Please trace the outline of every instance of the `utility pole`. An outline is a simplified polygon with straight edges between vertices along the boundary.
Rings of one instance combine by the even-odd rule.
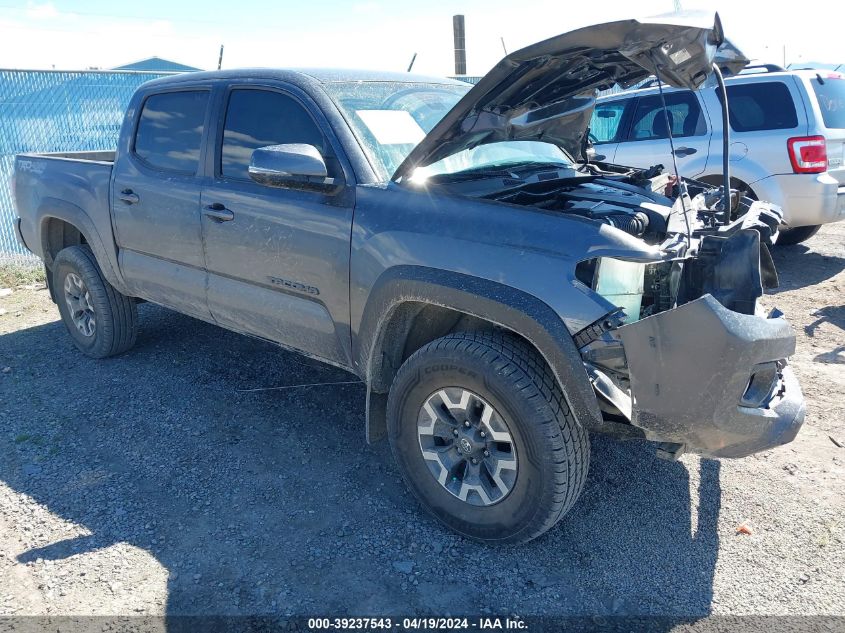
[[[465,22],[464,15],[453,15],[453,22],[454,51],[455,65],[455,75],[466,75],[466,54],[465,31]]]

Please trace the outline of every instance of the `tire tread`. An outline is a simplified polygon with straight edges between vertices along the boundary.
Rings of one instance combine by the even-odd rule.
[[[57,255],[54,270],[58,271],[60,263],[66,262],[78,272],[84,279],[89,291],[107,302],[111,318],[105,318],[106,315],[98,315],[97,328],[102,328],[97,334],[98,339],[93,348],[86,349],[77,345],[82,352],[97,359],[120,354],[131,348],[136,342],[138,326],[137,306],[133,298],[124,295],[114,288],[104,277],[93,253],[88,245],[78,245],[65,248]],[[54,282],[59,293],[58,278]],[[67,324],[70,330],[73,324]]]
[[[589,466],[589,436],[583,426],[576,420],[552,371],[537,351],[520,339],[506,332],[495,330],[459,332],[447,335],[424,346],[412,354],[400,369],[400,374],[404,371],[411,371],[424,356],[439,351],[455,351],[467,356],[473,356],[482,361],[500,376],[509,381],[518,395],[528,402],[540,401],[548,406],[553,415],[537,421],[544,436],[551,448],[551,458],[546,460],[545,469],[553,478],[552,502],[540,508],[537,516],[517,534],[506,540],[510,542],[526,542],[542,534],[555,525],[576,501],[585,483]]]

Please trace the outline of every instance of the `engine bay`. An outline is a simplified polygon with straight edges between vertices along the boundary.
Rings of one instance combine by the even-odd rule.
[[[586,176],[577,176],[527,184],[514,190],[494,194],[491,198],[506,203],[533,206],[592,219],[609,225],[642,239],[651,244],[657,244],[666,237],[673,201],[662,192],[672,187],[673,178],[658,176],[648,181],[648,188],[635,184],[628,178],[613,179],[603,176]]]
[[[691,179],[679,180],[658,165],[644,170],[602,163],[588,163],[576,167],[550,166],[545,169],[504,168],[471,178],[442,183],[457,193],[584,218],[623,231],[660,250],[659,261],[646,262],[620,259],[594,258],[579,262],[576,271],[577,280],[623,310],[625,323],[630,323],[710,294],[727,308],[745,314],[754,314],[757,300],[765,288],[777,287],[777,276],[769,249],[776,237],[783,215],[778,207],[742,196],[738,191],[731,191],[730,221],[726,222],[721,206],[721,188]]]

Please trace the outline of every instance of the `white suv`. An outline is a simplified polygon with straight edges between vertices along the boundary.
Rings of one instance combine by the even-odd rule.
[[[731,127],[730,166],[733,188],[745,189],[750,197],[772,202],[782,207],[789,228],[781,232],[779,244],[792,244],[804,241],[816,233],[821,225],[845,218],[845,75],[825,70],[785,71],[776,67],[763,66],[762,71],[726,78]],[[662,163],[667,170],[672,170],[672,157],[657,84],[648,87],[600,97],[593,114],[590,133],[597,160],[643,168]],[[719,185],[722,177],[722,120],[720,99],[717,89],[705,89],[695,92],[664,87],[665,100],[670,115],[678,169],[681,175]]]

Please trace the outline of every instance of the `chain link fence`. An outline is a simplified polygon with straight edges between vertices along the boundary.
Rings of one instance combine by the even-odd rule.
[[[39,260],[19,245],[14,233],[13,219],[16,215],[12,197],[12,181],[15,155],[24,152],[44,152],[112,150],[116,147],[120,128],[129,99],[141,83],[173,73],[110,71],[44,71],[0,70],[0,265],[37,265]]]

